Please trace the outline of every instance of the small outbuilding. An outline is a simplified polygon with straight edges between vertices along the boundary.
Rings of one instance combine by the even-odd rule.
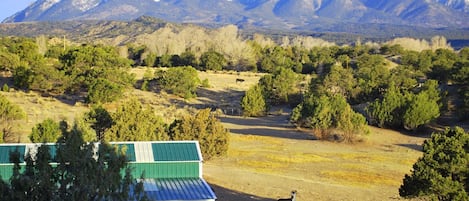
[[[128,160],[128,164],[131,168],[133,177],[138,178],[143,174],[145,178],[143,182],[145,193],[150,200],[165,201],[214,201],[217,197],[209,185],[202,177],[202,157],[198,141],[153,141],[151,142],[113,142],[109,144],[116,146],[125,152]],[[57,145],[53,144],[0,144],[0,174],[4,180],[8,180],[12,174],[13,165],[9,160],[9,153],[16,151],[25,157],[27,153],[35,154],[38,146],[50,146],[51,157],[55,157]],[[24,166],[24,157],[20,157],[21,165]],[[96,149],[99,149],[99,143],[95,143]]]

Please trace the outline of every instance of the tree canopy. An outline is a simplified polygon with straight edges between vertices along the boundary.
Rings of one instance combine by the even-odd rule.
[[[209,159],[213,157],[225,155],[227,153],[229,144],[229,135],[228,130],[224,128],[220,121],[216,118],[214,114],[210,112],[210,109],[201,110],[194,115],[186,115],[182,117],[182,119],[174,121],[169,127],[169,135],[171,140],[198,140],[200,143],[202,153],[204,158]]]
[[[171,93],[187,99],[191,98],[196,97],[196,90],[200,83],[200,79],[199,79],[197,71],[193,67],[187,66],[189,67],[180,67],[170,68],[166,70],[157,70],[155,73],[155,79],[158,84],[161,85],[162,89],[166,90]]]

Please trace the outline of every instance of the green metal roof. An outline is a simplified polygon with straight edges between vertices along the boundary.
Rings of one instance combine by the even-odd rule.
[[[44,144],[46,145],[42,145],[40,146],[45,146],[49,147],[49,152],[52,160],[49,162],[57,162],[56,158],[57,152],[57,145],[53,144]]]
[[[119,150],[123,150],[127,157],[132,170],[132,175],[137,178],[143,174],[147,177],[154,178],[189,178],[200,177],[202,173],[201,163],[202,159],[198,141],[155,141],[153,142],[111,142],[110,144]],[[44,144],[37,144],[0,144],[0,172],[4,179],[9,178],[11,170],[12,164],[9,159],[9,153],[18,150],[20,154],[21,165],[24,165],[24,157],[26,152],[31,152],[33,155],[37,153],[37,148],[41,146],[48,146],[49,148],[52,160],[49,162],[56,163],[57,145],[52,143]],[[99,148],[100,144],[96,142],[95,147]]]
[[[24,158],[26,147],[27,146],[23,145],[17,144],[19,145],[12,145],[0,146],[0,163],[10,163],[10,153],[13,152],[18,151],[20,154],[20,161],[23,162],[24,160]]]
[[[152,147],[154,159],[154,161],[201,161],[200,153],[198,150],[198,145],[193,142],[183,142],[173,143],[169,142],[167,143],[152,143]]]
[[[126,152],[124,152],[129,162],[135,162],[136,160],[135,148],[134,144],[130,143],[124,143],[120,144],[116,144],[113,146],[117,146],[118,151],[124,150]]]

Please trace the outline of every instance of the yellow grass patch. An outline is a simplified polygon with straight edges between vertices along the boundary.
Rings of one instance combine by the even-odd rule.
[[[401,180],[397,180],[387,175],[383,175],[378,173],[362,171],[334,171],[326,170],[321,172],[321,176],[335,181],[339,183],[345,183],[349,184],[363,187],[367,187],[379,185],[388,185],[395,186],[400,184]]]
[[[384,155],[372,154],[356,153],[345,153],[341,154],[334,154],[345,160],[351,161],[362,162],[369,162],[373,163],[378,162],[383,162],[389,160],[389,157],[388,157]]]
[[[317,155],[313,154],[299,153],[293,153],[295,154],[285,155],[267,155],[266,157],[268,160],[281,163],[292,164],[310,163],[315,162],[330,162],[334,160]]]

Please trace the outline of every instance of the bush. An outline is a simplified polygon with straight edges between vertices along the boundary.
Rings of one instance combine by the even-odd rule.
[[[2,88],[2,91],[5,92],[9,92],[10,90],[8,84],[5,83]]]
[[[122,86],[105,79],[97,79],[89,86],[87,100],[90,103],[105,103],[114,101],[120,98],[123,94],[123,90]]]
[[[15,120],[19,120],[24,119],[26,115],[22,109],[18,106],[9,101],[5,96],[1,95],[0,96],[0,130],[2,137],[2,141],[7,141],[11,136],[12,138],[12,131],[13,127],[12,125]]]
[[[111,114],[112,122],[112,126],[104,132],[104,139],[107,141],[144,141],[165,140],[169,139],[166,133],[166,125],[160,117],[156,116],[154,110],[150,107],[144,107],[137,99],[133,99],[124,103],[117,108],[117,111]],[[106,114],[98,110],[99,114],[104,121],[97,124],[93,125],[94,129],[98,128],[98,130],[105,129],[107,119]],[[102,122],[103,126],[99,126]]]
[[[38,124],[32,128],[32,132],[29,137],[30,141],[34,143],[45,143],[50,142],[48,143],[53,143],[57,142],[57,141],[61,135],[61,131],[59,123],[51,119],[47,119],[40,123]]]
[[[195,115],[185,115],[182,119],[174,121],[169,128],[169,134],[171,140],[198,140],[200,143],[202,153],[204,158],[207,159],[218,156],[222,156],[226,154],[228,149],[229,143],[229,135],[228,130],[224,128],[220,121],[210,111],[210,109],[205,109],[200,111]]]
[[[221,54],[217,52],[213,51],[209,51],[202,54],[200,60],[201,64],[200,65],[200,70],[210,70],[219,71],[223,69],[223,67],[227,65],[227,62],[224,56]]]
[[[345,98],[341,95],[335,95],[331,96],[321,95],[318,98],[313,95],[309,95],[304,101],[293,110],[292,116],[292,120],[300,125],[314,129],[318,138],[325,139],[329,138],[333,130],[340,131],[343,138],[350,142],[354,141],[356,135],[363,134],[368,134],[369,130],[366,126],[366,119],[361,114],[354,112],[349,104],[347,103]]]
[[[210,88],[211,87],[209,83],[209,80],[207,79],[203,79],[205,80],[202,80],[201,86],[204,88]]]
[[[160,84],[163,89],[168,91],[174,94],[187,99],[191,98],[196,97],[196,91],[198,86],[200,82],[197,71],[192,67],[174,67],[176,68],[171,68],[165,71],[163,70],[157,70],[155,73],[155,78],[159,85]]]
[[[263,96],[261,87],[258,85],[254,85],[248,91],[247,90],[245,95],[242,99],[241,102],[241,106],[243,110],[243,115],[246,116],[261,116],[265,115],[266,109],[267,109],[265,99],[264,101],[264,96]]]

